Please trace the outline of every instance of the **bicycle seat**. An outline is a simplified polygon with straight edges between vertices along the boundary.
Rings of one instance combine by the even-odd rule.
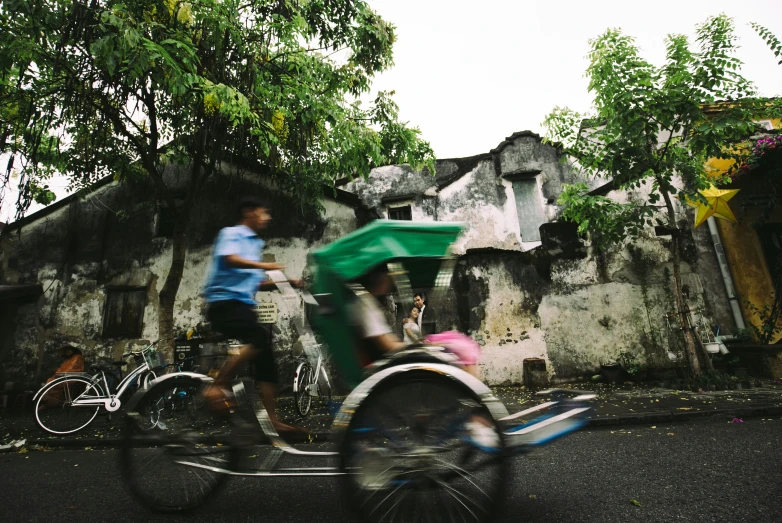
[[[114,366],[103,363],[101,364],[95,364],[90,366],[90,368],[93,373],[102,372],[113,373],[115,370]]]

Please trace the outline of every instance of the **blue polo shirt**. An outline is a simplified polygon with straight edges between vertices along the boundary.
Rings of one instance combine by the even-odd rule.
[[[209,303],[228,300],[236,300],[255,306],[255,295],[261,282],[266,278],[265,271],[260,269],[240,268],[230,267],[225,264],[224,257],[230,255],[237,255],[244,259],[252,261],[261,261],[262,252],[265,242],[251,229],[244,225],[240,225],[225,228],[220,231],[214,244],[210,267],[203,293],[205,300]]]

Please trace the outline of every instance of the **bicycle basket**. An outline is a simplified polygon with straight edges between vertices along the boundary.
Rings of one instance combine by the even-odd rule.
[[[161,355],[161,353],[154,349],[152,349],[144,355],[146,361],[150,369],[162,366],[163,365]]]

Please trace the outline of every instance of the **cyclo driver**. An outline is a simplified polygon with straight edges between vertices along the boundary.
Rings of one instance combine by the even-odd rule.
[[[256,302],[255,295],[263,287],[270,287],[275,284],[267,280],[265,270],[281,270],[284,266],[278,263],[266,263],[261,261],[265,242],[257,235],[266,228],[271,219],[269,203],[253,196],[241,199],[237,207],[237,225],[220,230],[214,245],[211,262],[203,295],[208,304],[206,316],[214,329],[228,337],[240,340],[244,345],[237,356],[232,357],[224,364],[215,380],[214,385],[205,391],[205,397],[215,409],[232,397],[226,386],[228,381],[235,376],[242,365],[250,362],[254,363],[256,381],[262,401],[271,421],[279,433],[303,430],[283,423],[277,419],[275,404],[278,380],[276,364],[267,332],[258,322],[255,311]],[[301,286],[301,280],[288,280],[293,286]]]

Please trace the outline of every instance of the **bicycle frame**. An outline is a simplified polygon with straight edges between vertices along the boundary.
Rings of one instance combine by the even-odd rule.
[[[311,380],[307,384],[309,387],[309,396],[316,397],[320,395],[319,384],[319,378],[322,370],[326,384],[330,390],[331,386],[328,374],[323,367],[323,355],[318,347],[318,357],[314,372],[312,373]],[[294,392],[298,392],[298,382],[294,378],[293,387]],[[301,358],[302,362],[298,367],[300,369],[302,364],[306,362],[311,364],[305,354],[304,358]]]
[[[119,384],[115,395],[110,392],[104,371],[92,376],[93,384],[100,384],[102,378],[102,385],[107,395],[94,396],[89,394],[90,388],[71,401],[71,405],[76,407],[80,406],[87,407],[98,405],[102,405],[107,411],[112,412],[118,410],[121,406],[121,400],[119,399],[124,393],[133,381],[150,368],[145,361],[143,364],[127,374]]]
[[[152,372],[146,357],[146,356],[152,348],[158,342],[154,342],[147,347],[141,350],[140,353],[143,363],[127,374],[120,382],[117,387],[116,393],[112,393],[108,384],[105,371],[101,371],[89,378],[93,383],[93,385],[101,385],[104,389],[106,395],[94,395],[88,394],[92,387],[88,389],[71,401],[71,405],[77,407],[92,407],[97,405],[101,405],[109,412],[115,412],[121,407],[122,403],[120,398],[134,381],[138,381],[139,387],[142,384],[140,378],[146,372]]]

